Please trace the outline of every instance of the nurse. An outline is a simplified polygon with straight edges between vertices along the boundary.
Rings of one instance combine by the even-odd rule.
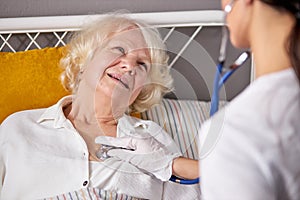
[[[204,200],[236,199],[251,200],[285,199],[300,199],[300,84],[300,0],[222,0],[222,6],[227,12],[226,20],[230,33],[230,38],[233,45],[238,48],[250,48],[253,54],[256,80],[225,108],[221,110],[202,126],[200,133],[201,149],[201,188]],[[213,141],[210,149],[207,144]]]

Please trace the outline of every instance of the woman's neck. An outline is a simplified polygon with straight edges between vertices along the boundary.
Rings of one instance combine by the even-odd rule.
[[[85,142],[88,150],[89,152],[89,160],[99,161],[99,160],[96,155],[96,154],[100,147],[100,144],[96,144],[95,141],[96,137],[101,136],[105,136],[116,137],[117,135],[117,122],[115,119],[107,118],[106,120],[102,120],[98,121],[95,119],[91,119],[93,120],[89,121],[90,117],[81,117],[83,116],[77,117],[78,115],[73,113],[80,113],[82,112],[74,108],[73,110],[73,104],[70,104],[64,108],[64,113],[66,117],[70,120],[77,132],[78,132]],[[87,115],[82,115],[85,116],[89,116]]]
[[[67,119],[69,119],[75,128],[81,135],[85,134],[89,134],[90,136],[95,137],[103,135],[116,136],[116,129],[118,121],[111,113],[111,109],[108,109],[107,106],[103,106],[103,111],[96,111],[92,103],[86,98],[82,101],[79,95],[73,98],[72,104],[70,104],[64,108],[64,113]]]
[[[291,67],[291,62],[287,51],[288,41],[287,43],[291,28],[293,27],[293,17],[286,14],[281,13],[259,2],[256,6],[257,6],[256,12],[253,12],[253,20],[251,26],[251,39],[250,43],[251,47],[254,57],[254,62],[256,74],[256,78],[271,73],[283,70]]]

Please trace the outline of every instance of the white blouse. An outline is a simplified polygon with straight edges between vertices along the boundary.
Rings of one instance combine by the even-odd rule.
[[[103,162],[92,162],[88,160],[89,155],[87,147],[85,142],[75,129],[70,121],[64,116],[62,107],[70,103],[73,97],[69,96],[63,98],[56,104],[46,109],[29,110],[16,113],[10,116],[1,124],[0,135],[0,199],[7,199],[11,200],[18,199],[37,199],[49,197],[88,187],[99,187],[106,190],[110,190],[140,198],[155,199],[161,199],[163,190],[163,182],[156,178],[154,174],[147,173],[128,163],[115,158],[108,159]],[[126,134],[130,134],[133,130],[142,130],[156,128],[159,126],[154,122],[137,119],[125,115],[120,119],[122,123],[118,123],[117,133],[117,137],[123,137],[119,130],[125,130]],[[171,144],[175,142],[161,129],[160,129],[165,141],[159,141],[163,144]],[[165,155],[175,158],[182,154],[178,150],[170,149],[170,155]],[[165,170],[166,176],[170,177],[172,169],[172,161]]]

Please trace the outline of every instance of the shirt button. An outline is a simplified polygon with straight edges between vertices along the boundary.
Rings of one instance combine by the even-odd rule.
[[[86,186],[88,183],[88,181],[84,181],[83,184],[83,186]]]

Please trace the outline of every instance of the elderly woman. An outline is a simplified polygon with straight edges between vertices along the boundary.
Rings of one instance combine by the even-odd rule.
[[[165,51],[165,47],[157,31],[140,22],[124,17],[112,15],[92,23],[85,27],[73,37],[67,48],[66,53],[60,63],[65,70],[62,76],[62,83],[73,95],[62,98],[58,103],[46,109],[30,110],[13,114],[2,123],[0,135],[0,199],[36,199],[48,197],[80,189],[86,187],[96,187],[130,195],[138,198],[157,199],[162,199],[163,182],[168,180],[172,174],[187,178],[194,178],[198,177],[197,161],[183,158],[172,139],[156,123],[133,118],[126,114],[132,111],[143,111],[160,102],[162,96],[172,88],[172,80],[167,65],[168,57]],[[98,154],[102,143],[107,143],[123,148],[132,155],[123,160],[122,155],[116,155],[105,160]]]

